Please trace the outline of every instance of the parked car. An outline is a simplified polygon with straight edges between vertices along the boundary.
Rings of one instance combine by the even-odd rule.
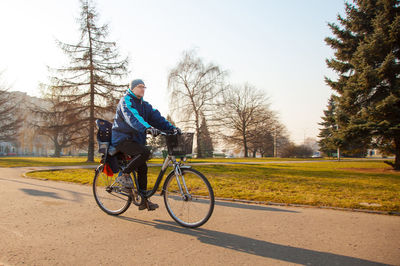
[[[315,158],[322,158],[321,154],[319,153],[321,152],[317,152],[310,157]]]

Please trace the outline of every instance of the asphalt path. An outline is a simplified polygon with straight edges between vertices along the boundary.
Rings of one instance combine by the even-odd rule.
[[[140,211],[134,206],[121,216],[116,217],[107,215],[97,207],[92,194],[91,186],[62,182],[56,182],[24,178],[20,175],[28,170],[43,170],[49,167],[28,167],[26,168],[0,168],[0,265],[106,265],[110,264],[123,265],[172,265],[224,265],[228,264],[245,265],[400,265],[400,216],[395,216],[310,208],[265,206],[221,201],[217,201],[213,216],[205,225],[198,229],[187,229],[177,225],[169,216],[159,195],[151,199],[159,204],[160,208],[154,212]]]

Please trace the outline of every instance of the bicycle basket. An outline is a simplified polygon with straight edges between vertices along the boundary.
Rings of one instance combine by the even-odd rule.
[[[192,152],[193,140],[194,133],[184,133],[181,135],[168,135],[166,138],[167,146],[168,150],[168,154],[175,156],[182,156],[193,153]]]

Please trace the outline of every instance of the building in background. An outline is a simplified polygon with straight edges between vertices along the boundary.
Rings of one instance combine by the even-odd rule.
[[[13,104],[18,107],[18,114],[22,116],[23,121],[20,128],[17,133],[16,140],[7,142],[0,142],[0,156],[51,156],[54,152],[54,146],[51,140],[46,136],[42,135],[34,129],[33,125],[40,120],[31,109],[35,106],[45,107],[49,104],[44,100],[40,98],[27,95],[27,93],[16,91],[11,91],[9,97]],[[64,149],[63,150],[63,155],[67,155],[76,156],[85,152],[77,147],[69,147]]]

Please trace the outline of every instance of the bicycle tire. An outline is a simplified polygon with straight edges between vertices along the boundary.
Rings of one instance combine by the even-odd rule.
[[[170,172],[165,181],[163,195],[166,208],[170,216],[179,224],[184,227],[195,228],[201,226],[207,222],[213,213],[215,203],[214,192],[207,178],[200,172],[191,168],[180,168],[185,179],[186,185],[189,191],[190,199],[185,196],[180,195],[174,190],[177,190],[177,183],[174,171]],[[199,213],[197,216],[201,217],[189,222],[191,214],[194,216],[193,212]],[[189,207],[189,203],[193,203],[193,207]],[[190,213],[191,209],[192,213]]]
[[[123,198],[112,194],[114,188],[111,188],[111,191],[107,191],[107,186],[102,185],[103,180],[107,175],[102,172],[104,166],[100,165],[96,170],[95,175],[93,182],[93,194],[96,202],[100,209],[107,213],[107,214],[116,216],[123,213],[130,207],[132,200],[131,196],[123,196],[126,197],[125,203]],[[105,203],[105,200],[112,202],[113,199],[111,195],[121,199],[120,201],[122,207],[115,209],[108,206],[110,205]],[[106,181],[108,186],[115,180],[115,175],[112,177],[108,177],[110,181]]]

